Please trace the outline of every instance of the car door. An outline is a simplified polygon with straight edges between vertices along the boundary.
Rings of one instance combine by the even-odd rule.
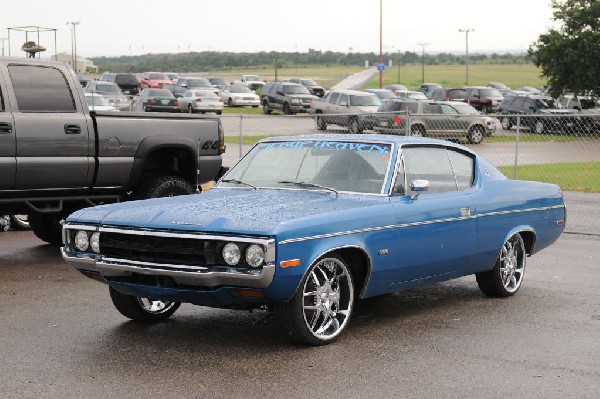
[[[402,146],[401,151],[400,163],[394,187],[395,196],[391,200],[395,210],[397,231],[397,245],[396,249],[397,263],[394,285],[413,287],[432,281],[441,281],[462,275],[468,266],[474,253],[476,241],[476,229],[475,206],[470,194],[473,186],[475,160],[471,155],[441,146],[429,145],[427,146]],[[419,179],[429,181],[429,190],[418,194],[410,190],[411,182]]]
[[[467,131],[469,124],[469,119],[462,117],[455,108],[448,104],[440,104],[441,109],[443,117],[443,125],[444,131],[451,132],[448,136],[456,137],[456,133],[464,133]]]
[[[7,98],[4,94],[6,91],[2,71],[0,69],[0,189],[9,190],[13,188],[16,171],[16,138],[13,118],[8,105]]]
[[[23,65],[16,62],[8,65],[7,70],[15,97],[13,115],[17,138],[16,157],[17,166],[14,189],[18,190],[41,189],[67,189],[87,187],[91,181],[93,165],[93,148],[90,148],[90,140],[87,119],[74,84],[57,68],[39,65]]]

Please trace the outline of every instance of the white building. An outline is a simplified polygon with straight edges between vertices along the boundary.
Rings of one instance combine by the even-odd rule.
[[[78,74],[94,73],[98,73],[99,68],[93,64],[93,61],[77,56],[75,72]],[[69,65],[73,66],[73,56],[69,53],[63,52],[51,57],[53,61],[54,60],[67,63]]]

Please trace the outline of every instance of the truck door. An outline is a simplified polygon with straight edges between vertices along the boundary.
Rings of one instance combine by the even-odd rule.
[[[14,190],[42,189],[71,189],[89,186],[92,173],[93,151],[90,147],[90,140],[86,116],[83,111],[79,96],[74,85],[60,69],[50,66],[12,63],[8,65],[7,81],[11,82],[15,99],[12,110],[16,132],[16,176]]]
[[[16,156],[15,158],[16,144],[14,126],[12,115],[7,108],[7,99],[4,94],[5,88],[2,75],[2,71],[0,71],[0,189],[8,190],[13,189],[16,170]]]

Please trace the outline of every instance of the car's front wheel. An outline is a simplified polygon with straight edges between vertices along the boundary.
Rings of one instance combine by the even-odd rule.
[[[264,114],[271,114],[272,110],[270,109],[269,104],[266,100],[263,104],[263,110]]]
[[[472,127],[468,134],[467,138],[470,144],[479,144],[482,142],[484,135],[484,131],[483,127],[479,126],[475,126],[473,127]]]
[[[288,302],[276,306],[276,312],[284,331],[293,339],[301,343],[312,345],[322,345],[330,343],[337,339],[347,325],[353,309],[354,299],[354,289],[352,275],[345,261],[337,255],[329,255],[315,262],[306,273],[296,293]]]
[[[361,125],[357,118],[353,118],[350,120],[349,127],[349,132],[353,134],[358,134],[362,133],[362,129],[363,130]]]
[[[534,126],[534,130],[537,134],[541,134],[545,132],[545,125],[544,121],[540,119],[536,121]]]
[[[114,306],[122,315],[133,320],[147,322],[154,322],[164,320],[170,317],[180,307],[181,303],[179,302],[162,301],[153,299],[122,294],[112,287],[109,287],[110,296]]]
[[[327,124],[325,120],[322,116],[317,116],[316,118],[317,128],[318,130],[322,130],[323,131],[327,129]]]
[[[501,119],[501,124],[503,129],[506,130],[510,130],[512,127],[512,122],[509,117],[504,117],[502,118]]]
[[[514,295],[520,287],[524,276],[526,261],[526,252],[524,242],[522,237],[518,232],[506,240],[501,249],[495,265],[493,269],[489,271],[475,274],[478,285],[482,292],[488,296],[495,297],[505,297]]]

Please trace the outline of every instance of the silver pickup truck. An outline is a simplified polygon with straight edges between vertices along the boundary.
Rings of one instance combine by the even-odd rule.
[[[35,234],[44,241],[55,244],[61,244],[61,231],[60,220],[73,211],[96,204],[136,199],[193,193],[198,190],[199,184],[220,178],[224,173],[221,154],[225,151],[223,130],[219,118],[183,114],[179,115],[118,112],[90,112],[75,73],[63,63],[0,57],[0,214],[29,214],[29,222]]]

